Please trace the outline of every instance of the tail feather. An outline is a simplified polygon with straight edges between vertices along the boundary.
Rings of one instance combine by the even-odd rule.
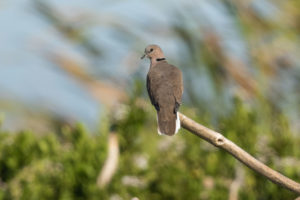
[[[158,134],[161,135],[167,135],[171,136],[177,133],[180,128],[180,120],[177,112],[175,113],[172,111],[168,112],[165,110],[161,109],[161,110],[157,112],[158,130]]]
[[[181,126],[180,119],[177,111],[176,113],[176,127],[175,134],[177,134],[179,129],[180,129]]]

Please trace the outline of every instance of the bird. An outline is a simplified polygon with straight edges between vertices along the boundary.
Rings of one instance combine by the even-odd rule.
[[[150,66],[149,70],[147,74],[146,84],[147,90],[151,103],[155,108],[157,113],[158,133],[160,135],[166,135],[171,136],[177,133],[180,128],[180,120],[178,114],[178,109],[182,103],[183,87],[183,82],[182,73],[180,69],[168,63],[161,48],[158,45],[152,44],[145,47],[144,55],[140,58],[142,59],[146,57],[150,59]]]

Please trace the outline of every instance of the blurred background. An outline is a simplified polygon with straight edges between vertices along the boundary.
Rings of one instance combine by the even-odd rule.
[[[76,0],[72,1],[62,0],[5,0],[0,3],[0,199],[108,199],[112,200],[139,199],[289,199],[297,198],[295,194],[273,184],[245,167],[232,157],[181,129],[178,135],[171,137],[157,136],[156,114],[148,99],[145,83],[149,60],[139,60],[147,44],[157,44],[161,46],[169,63],[177,66],[183,71],[185,90],[181,112],[199,122],[221,133],[263,162],[298,182],[300,181],[300,48],[300,1],[243,0],[157,1],[142,1],[132,0],[116,1]]]

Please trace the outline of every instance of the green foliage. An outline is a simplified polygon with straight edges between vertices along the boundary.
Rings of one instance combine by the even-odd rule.
[[[295,199],[295,194],[272,183],[236,161],[232,156],[183,130],[177,135],[173,137],[160,136],[156,135],[156,125],[154,112],[147,112],[152,108],[137,106],[137,101],[131,100],[128,105],[129,109],[122,120],[117,122],[116,129],[120,143],[120,157],[117,171],[112,180],[104,189],[98,189],[96,182],[97,177],[102,167],[107,154],[107,135],[106,131],[96,135],[89,134],[82,126],[78,126],[74,129],[64,127],[57,133],[42,135],[26,131],[14,134],[1,132],[0,137],[0,175],[1,179],[0,192],[0,199],[121,199],[130,199],[134,197],[141,199],[192,199],[227,199],[230,192],[230,187],[237,175],[237,171],[242,171],[242,181],[239,191],[239,198],[244,199]],[[300,180],[300,171],[297,164],[300,155],[299,144],[300,140],[290,129],[287,121],[283,115],[279,113],[272,115],[269,108],[265,108],[263,113],[254,109],[236,99],[234,107],[228,118],[219,118],[214,128],[268,165],[295,180]],[[189,114],[192,118],[211,127],[207,115],[198,115]],[[271,119],[260,122],[261,118],[266,119],[266,115]],[[186,108],[183,113],[194,113]]]
[[[1,133],[0,152],[0,173],[2,184],[0,195],[3,199],[90,199],[96,196],[99,192],[95,184],[96,179],[106,155],[106,139],[104,136],[92,135],[87,134],[85,130],[80,126],[72,130],[65,127],[61,135],[49,134],[42,136],[29,132],[22,132],[14,134]]]

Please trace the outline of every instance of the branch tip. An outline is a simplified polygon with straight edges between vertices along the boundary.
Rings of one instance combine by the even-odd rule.
[[[230,140],[226,138],[221,134],[214,131],[194,121],[183,114],[179,113],[179,115],[182,127],[197,136],[224,150],[229,153],[241,162],[253,170],[271,180],[272,182],[298,194],[300,194],[300,184],[293,180],[292,180],[276,171],[267,166],[249,154],[249,153],[242,149]]]

